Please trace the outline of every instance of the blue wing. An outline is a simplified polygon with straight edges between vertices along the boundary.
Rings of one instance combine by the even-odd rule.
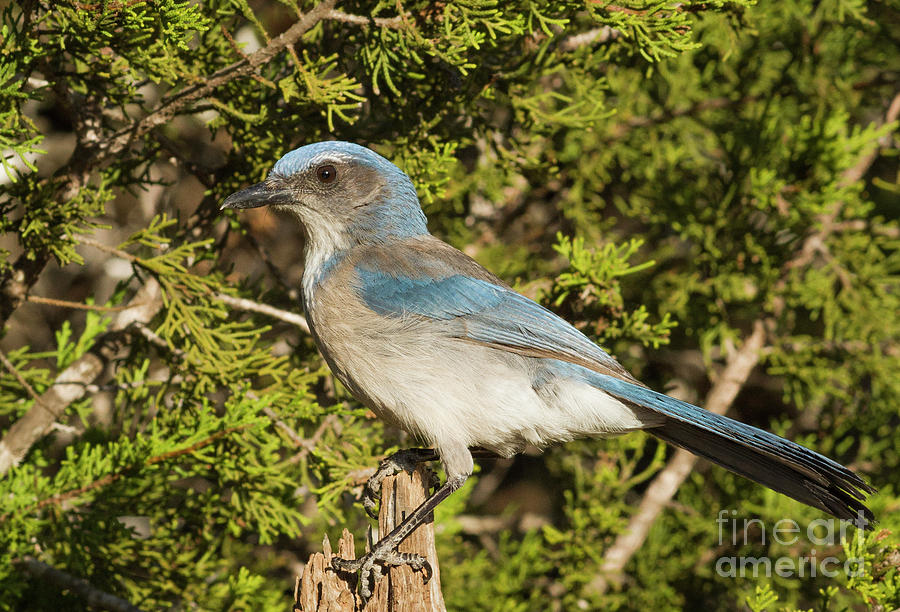
[[[414,276],[388,272],[368,264],[358,264],[356,269],[360,282],[360,296],[369,308],[384,316],[418,316],[438,320],[456,320],[460,322],[459,333],[461,338],[526,355],[555,358],[631,378],[615,360],[587,337],[561,318],[533,301],[500,284],[463,273],[449,273],[444,265],[440,270],[431,262],[420,262],[422,274]]]

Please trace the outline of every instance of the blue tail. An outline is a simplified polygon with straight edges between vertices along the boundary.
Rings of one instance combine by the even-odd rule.
[[[875,516],[861,501],[876,490],[850,470],[826,457],[781,437],[643,387],[611,376],[595,373],[590,379],[591,384],[628,403],[644,407],[666,417],[665,424],[646,430],[663,440],[692,452],[736,473],[841,519],[851,520],[859,527],[872,528]]]

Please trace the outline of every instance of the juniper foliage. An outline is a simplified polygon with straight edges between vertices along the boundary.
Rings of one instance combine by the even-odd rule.
[[[900,607],[897,407],[900,403],[900,208],[897,149],[900,24],[897,0],[598,1],[466,0],[455,2],[176,0],[25,1],[0,3],[0,316],[3,322],[0,416],[4,472],[0,477],[0,606],[4,609],[89,609],[85,593],[35,576],[34,560],[87,583],[90,590],[147,609],[284,609],[301,560],[344,525],[361,534],[365,519],[353,496],[380,456],[411,441],[382,425],[334,382],[296,319],[301,235],[265,213],[222,217],[217,204],[229,193],[263,177],[274,160],[296,145],[331,138],[363,142],[393,160],[413,177],[433,230],[596,338],[645,382],[699,402],[757,326],[766,334],[758,366],[743,380],[731,412],[852,465],[882,491],[871,500],[881,525],[871,534],[821,546],[806,533],[790,546],[759,535],[788,516],[805,528],[821,515],[793,501],[701,463],[659,514],[625,569],[625,586],[605,583],[603,568],[652,480],[671,461],[672,451],[642,435],[570,444],[506,464],[483,463],[491,478],[476,479],[438,509],[444,598],[456,610],[749,608],[892,609]],[[720,558],[801,558],[863,559],[861,574],[722,577]],[[722,540],[715,518],[720,509],[758,520],[745,541]],[[508,528],[476,536],[455,518],[461,514],[504,514]]]

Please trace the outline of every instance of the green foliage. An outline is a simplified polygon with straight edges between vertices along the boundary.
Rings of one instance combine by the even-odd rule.
[[[666,312],[659,323],[653,324],[648,323],[649,314],[643,304],[632,312],[626,312],[619,278],[653,267],[654,261],[645,261],[634,266],[629,262],[643,245],[641,240],[635,238],[621,245],[609,243],[596,251],[585,249],[583,238],[570,239],[558,232],[554,249],[569,261],[572,271],[559,274],[554,281],[553,293],[548,300],[558,311],[565,305],[568,320],[600,341],[626,338],[656,348],[667,342],[669,329],[675,326]],[[585,321],[594,322],[588,330]]]
[[[866,538],[857,538],[844,545],[848,557],[865,560],[864,571],[850,578],[848,587],[858,592],[866,602],[884,609],[900,606],[900,579],[897,562],[900,550],[895,543],[885,545],[892,532],[884,530],[876,534],[871,534]]]
[[[773,592],[768,584],[756,587],[753,597],[746,597],[746,603],[752,612],[763,612],[778,601],[778,596]]]
[[[223,196],[264,176],[276,158],[299,144],[337,137],[371,146],[411,174],[434,231],[581,328],[649,385],[700,400],[757,321],[767,330],[761,366],[745,381],[734,405],[738,417],[806,444],[856,469],[882,490],[871,502],[881,522],[873,533],[819,546],[804,531],[821,513],[703,464],[678,488],[627,565],[621,588],[602,571],[608,554],[673,451],[645,435],[574,442],[502,467],[489,463],[437,512],[443,591],[453,610],[690,609],[893,609],[900,606],[897,407],[900,403],[900,239],[896,121],[883,121],[896,95],[900,58],[896,0],[534,2],[482,0],[452,2],[347,0],[294,36],[317,1],[32,1],[0,4],[0,311],[4,320],[0,377],[0,436],[40,406],[36,394],[70,393],[60,415],[0,484],[0,609],[87,609],[79,596],[30,576],[23,562],[32,558],[143,608],[284,609],[298,564],[345,525],[360,536],[366,521],[354,498],[380,456],[413,441],[378,421],[331,378],[307,333],[275,312],[240,305],[240,299],[296,313],[302,235],[270,214],[219,214]],[[864,559],[862,575],[724,576],[715,565],[720,558],[798,559]],[[716,519],[721,509],[771,528],[784,518],[796,520],[805,536],[789,546],[769,539],[721,540]],[[461,516],[499,514],[506,528],[471,534]],[[97,359],[102,373],[74,382],[57,380],[64,370]]]

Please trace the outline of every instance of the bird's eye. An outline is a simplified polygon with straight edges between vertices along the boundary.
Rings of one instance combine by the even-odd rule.
[[[316,174],[320,182],[325,183],[332,183],[336,179],[337,175],[336,168],[332,165],[321,165],[316,170]]]

